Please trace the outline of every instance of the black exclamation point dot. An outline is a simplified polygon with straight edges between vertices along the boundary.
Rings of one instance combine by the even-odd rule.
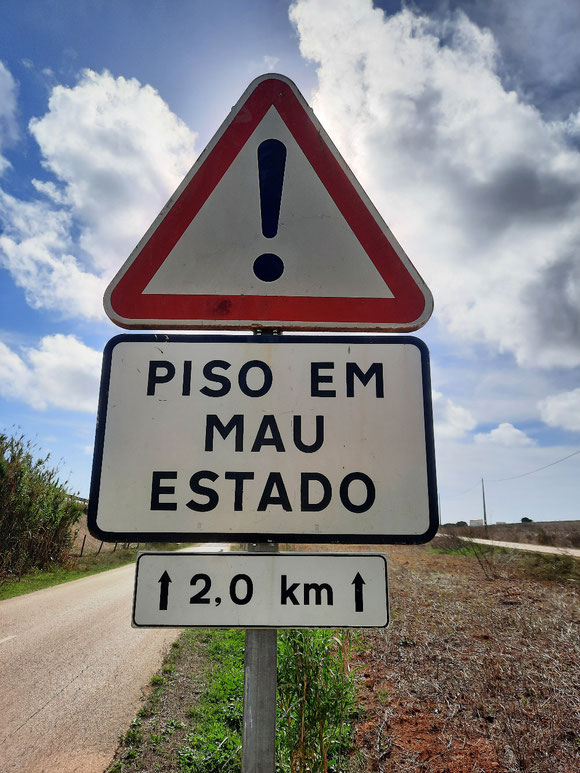
[[[264,140],[259,146],[257,151],[262,233],[267,238],[273,238],[277,235],[286,158],[286,147],[281,141],[274,139]],[[256,277],[262,281],[267,282],[277,281],[284,271],[284,264],[281,258],[274,253],[264,253],[254,260],[253,270]]]

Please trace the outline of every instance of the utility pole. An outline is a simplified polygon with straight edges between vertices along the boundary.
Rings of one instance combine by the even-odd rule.
[[[481,481],[482,489],[483,512],[484,527],[486,536],[487,537],[488,526],[487,521],[486,505],[485,496],[484,480],[482,477]]]

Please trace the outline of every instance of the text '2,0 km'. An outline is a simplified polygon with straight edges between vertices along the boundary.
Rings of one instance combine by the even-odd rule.
[[[293,553],[146,553],[140,554],[137,564],[133,624],[138,627],[172,626],[277,627],[346,627],[385,626],[388,622],[388,597],[386,559],[380,554],[329,553],[319,554]]]

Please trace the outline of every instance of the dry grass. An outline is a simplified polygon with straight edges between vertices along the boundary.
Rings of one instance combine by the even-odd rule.
[[[485,575],[475,557],[430,554],[426,548],[389,548],[392,620],[390,629],[363,634],[365,648],[358,659],[365,675],[359,696],[367,714],[358,727],[358,742],[365,758],[364,770],[389,771],[510,771],[572,773],[580,764],[580,698],[578,689],[580,656],[578,597],[577,584],[532,581],[508,564],[496,566],[495,579]]]
[[[570,548],[580,548],[580,520],[572,521],[535,522],[525,523],[495,524],[489,525],[486,530],[485,526],[467,527],[459,527],[451,525],[446,525],[440,529],[440,533],[453,535],[470,536],[476,538]]]

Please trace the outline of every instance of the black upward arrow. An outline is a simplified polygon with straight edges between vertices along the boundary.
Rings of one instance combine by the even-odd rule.
[[[355,585],[355,612],[363,612],[363,585],[366,584],[364,580],[358,571],[354,579],[351,584]]]
[[[158,581],[161,585],[160,590],[160,595],[159,610],[167,610],[168,604],[168,593],[169,585],[172,581],[167,571],[166,570]]]

